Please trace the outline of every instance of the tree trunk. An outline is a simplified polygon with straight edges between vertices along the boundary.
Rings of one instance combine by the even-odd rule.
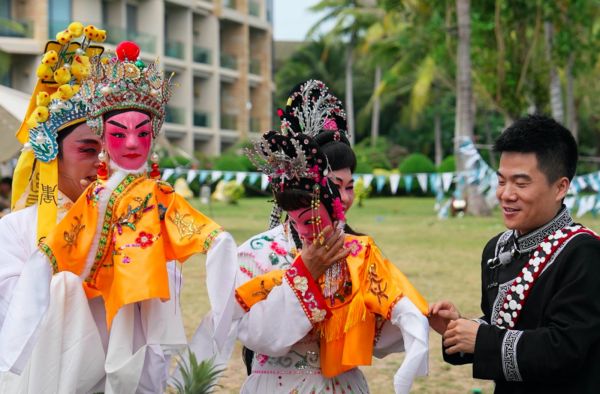
[[[572,133],[576,141],[578,140],[578,127],[576,109],[574,93],[574,79],[573,72],[574,58],[574,54],[571,52],[569,56],[565,74],[566,74],[566,80],[567,84],[566,89],[566,107],[567,113],[566,122],[567,127]]]
[[[375,71],[374,92],[375,94],[373,104],[371,124],[371,146],[375,147],[377,139],[379,135],[380,107],[380,97],[376,92],[381,82],[381,65],[376,65]]]
[[[440,165],[443,159],[442,139],[441,118],[439,112],[436,112],[434,118],[434,133],[435,155],[435,164],[437,168]]]
[[[458,35],[456,89],[456,110],[455,133],[455,155],[457,162],[457,169],[460,171],[466,171],[464,160],[460,157],[459,150],[459,145],[462,138],[467,137],[473,140],[474,116],[473,111],[472,88],[471,69],[470,46],[470,0],[456,0],[457,15],[458,23]],[[466,190],[461,191],[467,200],[467,208],[470,213],[480,216],[485,215],[489,215],[491,212],[484,199],[475,186],[467,185]]]
[[[345,98],[345,104],[347,116],[347,124],[348,128],[349,140],[352,146],[354,145],[356,139],[355,137],[353,95],[353,73],[354,51],[354,39],[351,39],[348,47],[346,63],[345,74],[345,85],[346,89]]]
[[[551,107],[552,115],[555,120],[561,123],[564,123],[564,113],[560,80],[556,66],[554,65],[552,53],[553,43],[553,25],[550,21],[545,21],[544,26],[546,46],[546,58],[550,68],[550,84],[549,88]]]

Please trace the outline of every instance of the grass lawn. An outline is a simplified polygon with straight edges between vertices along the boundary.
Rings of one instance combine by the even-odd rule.
[[[479,317],[480,279],[480,260],[481,252],[487,240],[504,229],[498,211],[490,218],[467,217],[458,219],[438,220],[433,210],[434,200],[429,198],[375,198],[367,200],[363,208],[354,207],[348,215],[348,221],[357,231],[368,234],[373,237],[385,255],[401,269],[430,303],[444,298],[454,301],[464,316]],[[440,337],[431,330],[430,339],[430,376],[418,380],[413,387],[414,393],[468,393],[471,389],[480,388],[485,393],[490,393],[494,390],[490,382],[471,379],[471,366],[453,367],[442,362]],[[264,199],[243,199],[235,206],[214,203],[211,207],[196,205],[201,211],[210,216],[232,234],[239,244],[253,235],[266,229],[271,205]],[[186,263],[183,268],[185,280],[181,300],[188,335],[192,335],[195,328],[209,308],[205,285],[204,256],[199,256]],[[392,393],[392,377],[402,360],[403,355],[393,355],[381,360],[375,359],[372,366],[363,368],[372,393]],[[238,345],[221,382],[223,388],[219,392],[237,393],[246,375]],[[600,219],[587,216],[578,221],[600,233]]]

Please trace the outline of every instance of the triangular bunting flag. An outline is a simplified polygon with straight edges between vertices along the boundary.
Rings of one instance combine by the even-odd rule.
[[[256,172],[250,172],[248,176],[250,185],[251,184],[255,184],[258,180],[259,179],[260,173]]]
[[[232,179],[234,175],[233,172],[229,171],[228,171],[226,172],[225,172],[223,177],[224,181],[228,181]]]
[[[193,181],[197,174],[197,171],[192,169],[190,169],[187,174],[186,179],[187,183],[189,184]]]
[[[243,184],[243,182],[248,174],[247,172],[236,172],[235,178],[238,185]]]
[[[261,174],[261,190],[266,190],[266,189],[269,184],[269,180],[267,175],[263,174]]]
[[[363,179],[365,189],[366,188],[368,188],[372,182],[373,178],[373,175],[371,174],[364,174],[362,179]]]
[[[417,180],[421,189],[424,193],[426,193],[428,189],[428,174],[424,173],[418,173],[420,174],[416,174]]]
[[[390,188],[393,195],[395,195],[397,192],[400,180],[400,175],[398,174],[392,174],[389,176],[390,184]]]
[[[170,168],[166,168],[163,172],[162,176],[162,180],[166,181],[175,173],[174,169]]]
[[[205,170],[201,170],[203,171],[200,171],[199,179],[200,183],[204,183],[208,177],[208,176],[210,173],[210,171]]]
[[[222,171],[212,171],[211,176],[211,180],[214,182],[218,180],[222,177]]]
[[[386,177],[383,175],[378,175],[376,179],[376,189],[377,193],[380,193],[385,185],[386,181]]]
[[[449,189],[451,185],[453,176],[454,174],[451,172],[441,173],[442,187],[444,192],[448,192]]]
[[[405,186],[406,193],[410,193],[412,189],[413,177],[413,175],[406,175],[403,177]]]

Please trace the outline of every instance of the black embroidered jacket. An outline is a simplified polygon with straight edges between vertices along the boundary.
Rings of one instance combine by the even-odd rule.
[[[501,311],[507,292],[540,243],[550,234],[572,223],[568,210],[564,206],[560,213],[550,222],[541,228],[518,239],[511,230],[492,238],[485,247],[482,257],[482,291],[481,306],[484,316],[477,321],[481,324],[477,334],[474,354],[444,356],[445,361],[454,364],[473,363],[473,378],[494,380],[496,384],[495,393],[600,393],[600,240],[588,234],[576,234],[554,253],[534,285],[520,312],[517,323],[510,329],[501,329],[495,325],[501,317]],[[495,259],[500,253],[513,250],[512,259]]]

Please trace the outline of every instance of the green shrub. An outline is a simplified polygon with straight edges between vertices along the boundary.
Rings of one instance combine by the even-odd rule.
[[[443,159],[443,160],[438,167],[437,170],[439,173],[448,172],[455,172],[456,170],[456,162],[455,157],[454,155],[450,155]]]
[[[159,158],[159,167],[164,168],[189,167],[191,163],[191,159],[181,156],[167,156]]]
[[[406,157],[406,159],[399,165],[399,169],[402,174],[429,173],[436,172],[434,162],[433,164],[432,160],[423,154],[419,153],[413,153]]]
[[[215,170],[226,171],[252,171],[254,168],[252,164],[248,158],[244,155],[239,155],[231,153],[227,153],[220,156],[215,159],[213,167]]]
[[[364,156],[357,156],[357,164],[356,168],[355,173],[361,174],[365,174],[372,173],[373,169],[373,168],[366,157]]]
[[[372,190],[372,186],[366,187],[365,186],[362,176],[354,184],[354,190],[355,202],[357,203],[358,207],[362,207],[364,203],[364,199],[365,201],[369,196]]]
[[[231,204],[236,204],[238,200],[244,197],[244,186],[237,184],[235,180],[226,181],[220,180],[217,184],[213,197],[215,200],[225,202]]]

